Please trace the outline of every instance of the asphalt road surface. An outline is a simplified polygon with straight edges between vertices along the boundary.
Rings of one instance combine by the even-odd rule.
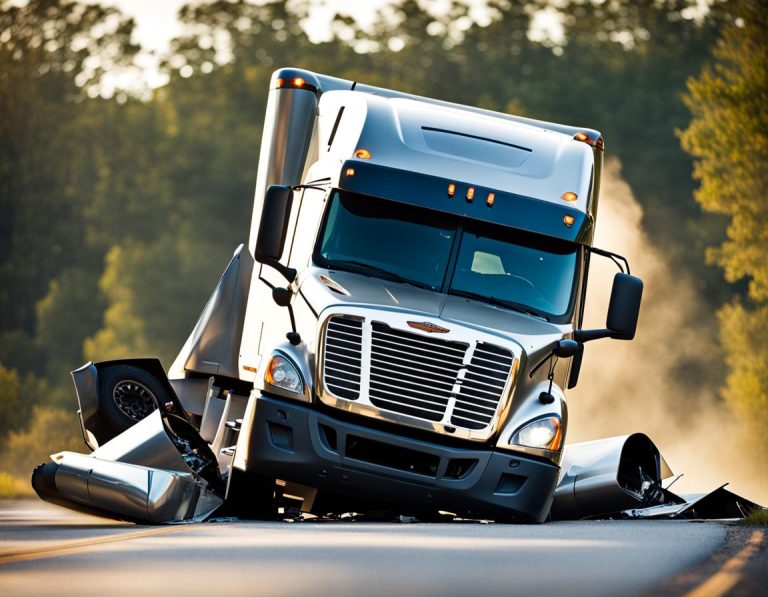
[[[739,554],[748,556],[741,540],[731,546],[732,554],[706,569],[706,564],[733,542],[726,524],[673,521],[608,521],[553,523],[522,526],[472,523],[258,522],[230,522],[156,527],[119,523],[77,514],[36,501],[0,503],[0,595],[204,595],[215,597],[234,595],[472,595],[591,595],[678,594],[699,586],[699,595],[719,594],[710,584]],[[757,534],[751,541],[762,551],[766,541]],[[706,570],[700,579],[691,575],[690,570]]]

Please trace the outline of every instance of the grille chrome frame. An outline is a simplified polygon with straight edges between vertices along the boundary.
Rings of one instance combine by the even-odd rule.
[[[441,325],[452,329],[439,337],[412,329],[407,323],[415,314],[345,307],[343,312],[334,311],[323,315],[319,331],[317,347],[316,387],[319,400],[326,405],[353,413],[454,437],[476,441],[487,441],[496,433],[507,416],[511,403],[512,390],[518,376],[522,350],[514,343],[492,334],[436,320]],[[339,392],[339,377],[338,350],[332,347],[340,345],[339,339],[353,339],[339,334],[347,321],[350,327],[360,328],[359,355],[356,368],[353,362],[346,369],[348,378],[360,384],[350,392]],[[447,366],[440,358],[455,356]],[[408,355],[407,346],[417,347]],[[327,353],[327,344],[330,340],[331,351]],[[428,379],[422,377],[426,371]]]

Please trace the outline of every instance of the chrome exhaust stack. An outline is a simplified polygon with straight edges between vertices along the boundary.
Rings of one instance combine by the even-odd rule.
[[[180,418],[157,410],[89,455],[63,451],[52,456],[52,462],[41,465],[33,471],[32,484],[40,499],[74,510],[141,523],[159,524],[202,521],[221,506],[225,489],[214,454],[190,424]]]

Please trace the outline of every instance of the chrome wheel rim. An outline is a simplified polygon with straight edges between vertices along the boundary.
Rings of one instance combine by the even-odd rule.
[[[120,412],[135,421],[140,421],[154,411],[157,405],[156,399],[153,393],[144,385],[134,380],[124,380],[117,383],[113,391],[113,400]]]

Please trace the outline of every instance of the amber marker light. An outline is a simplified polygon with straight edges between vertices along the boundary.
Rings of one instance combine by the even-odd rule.
[[[574,216],[570,215],[565,215],[563,219],[564,224],[568,227],[570,228],[574,224],[575,220]]]
[[[311,84],[301,77],[297,77],[285,78],[281,77],[274,80],[274,89],[304,89],[316,92],[317,90],[315,86]]]
[[[572,202],[576,201],[578,197],[576,193],[570,192],[566,192],[561,195],[561,199],[566,200],[564,201]]]
[[[604,151],[604,143],[602,137],[598,137],[597,139],[590,138],[588,134],[582,131],[575,134],[573,139],[578,141],[583,142],[601,151]]]
[[[360,148],[355,151],[355,157],[362,159],[370,159],[372,156],[371,152],[366,149]]]
[[[255,373],[257,372],[257,368],[251,366],[245,365],[243,367],[244,370]]]
[[[354,168],[350,168],[352,167],[346,169],[345,173],[347,177],[351,177],[355,175],[355,171]]]
[[[448,186],[448,190],[447,191],[448,197],[454,197],[456,189],[456,185],[454,183],[450,183]]]
[[[473,201],[475,193],[475,191],[474,187],[469,186],[467,190],[466,196],[466,200],[469,202]]]
[[[488,207],[490,207],[494,205],[495,199],[495,193],[491,192],[487,195],[487,199],[486,203]]]

